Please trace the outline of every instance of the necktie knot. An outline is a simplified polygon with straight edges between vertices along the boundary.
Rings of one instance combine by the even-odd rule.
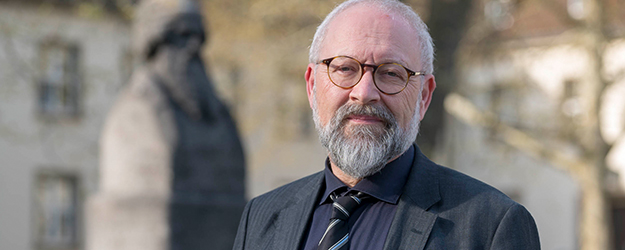
[[[332,195],[331,197],[333,201],[333,210],[332,214],[331,219],[338,219],[346,221],[351,215],[360,205],[362,201],[364,194],[360,193],[354,195],[347,195],[339,197]]]
[[[361,191],[356,194],[348,194],[340,197],[332,193],[330,197],[333,201],[333,207],[329,225],[319,243],[318,250],[340,250],[349,248],[349,234],[348,219],[353,213],[363,202],[363,200],[369,197]]]

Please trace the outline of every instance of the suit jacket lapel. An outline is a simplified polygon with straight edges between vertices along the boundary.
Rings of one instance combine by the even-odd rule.
[[[293,190],[297,193],[292,196],[285,207],[277,212],[277,216],[274,229],[279,233],[274,234],[274,237],[271,243],[271,247],[266,249],[298,249],[303,237],[305,230],[308,226],[308,222],[313,214],[313,210],[323,183],[323,172],[315,176],[310,182],[303,186],[298,190]]]
[[[437,217],[437,215],[428,211],[430,207],[440,200],[438,177],[434,168],[435,164],[428,159],[420,152],[419,148],[415,145],[415,158],[413,166],[399,201],[397,210],[389,231],[384,248],[385,250],[406,249],[422,250],[425,246]]]

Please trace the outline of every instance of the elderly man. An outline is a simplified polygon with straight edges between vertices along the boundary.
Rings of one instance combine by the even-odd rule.
[[[533,218],[525,208],[494,188],[461,173],[439,166],[427,159],[413,143],[418,133],[419,123],[423,118],[430,103],[436,85],[433,74],[433,45],[425,25],[411,8],[396,0],[351,0],[340,5],[332,11],[318,28],[310,49],[310,62],[305,74],[308,97],[321,142],[329,152],[324,171],[301,179],[251,200],[247,205],[241,220],[234,249],[293,249],[318,250],[334,249],[540,249],[537,230]]]

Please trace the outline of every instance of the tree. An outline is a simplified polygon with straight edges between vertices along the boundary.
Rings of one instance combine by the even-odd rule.
[[[455,0],[449,1],[429,0],[429,17],[427,22],[430,32],[435,44],[435,55],[434,69],[436,77],[437,87],[429,107],[429,112],[421,124],[421,132],[418,138],[420,149],[429,156],[440,141],[441,135],[444,128],[444,119],[445,115],[443,105],[444,97],[454,90],[457,82],[456,63],[456,52],[460,42],[466,31],[471,8],[473,5],[473,0]]]
[[[594,0],[577,1],[579,13],[567,11],[560,1],[553,0],[541,1],[525,0],[527,1],[489,1],[513,3],[510,14],[529,6],[539,6],[555,16],[560,24],[567,32],[575,34],[575,41],[566,41],[588,52],[588,67],[576,94],[579,102],[583,119],[579,118],[574,122],[564,123],[563,130],[570,131],[553,136],[542,131],[529,128],[518,128],[503,121],[492,110],[482,111],[467,99],[455,94],[448,96],[445,104],[448,111],[461,121],[480,126],[500,135],[504,143],[536,158],[544,160],[568,172],[579,184],[581,191],[581,198],[579,220],[579,245],[581,250],[611,249],[611,235],[609,194],[606,188],[606,175],[608,171],[606,161],[606,157],[611,147],[601,136],[601,120],[598,115],[603,108],[602,97],[606,89],[612,83],[603,75],[606,47],[610,41],[606,24],[606,1]],[[471,31],[461,45],[460,64],[469,62],[474,54],[492,55],[495,51],[506,49],[498,46],[508,41],[516,35],[499,26],[507,20],[475,16]],[[551,138],[579,149],[576,155],[566,154],[545,146],[545,138]],[[541,46],[555,46],[562,41],[551,41]],[[554,114],[554,117],[563,117],[563,114]],[[476,16],[483,13],[475,11]]]

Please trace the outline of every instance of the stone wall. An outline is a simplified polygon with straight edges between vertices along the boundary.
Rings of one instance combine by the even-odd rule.
[[[41,237],[43,229],[39,227],[45,219],[42,210],[61,209],[53,206],[68,205],[75,206],[75,235],[66,232],[63,237],[48,239],[48,242],[59,240],[78,247],[83,244],[81,205],[87,196],[97,188],[98,140],[104,118],[117,92],[127,76],[123,72],[130,40],[127,23],[117,17],[104,14],[98,17],[91,17],[66,9],[58,9],[43,6],[0,3],[0,157],[2,164],[0,171],[0,208],[0,249],[24,250],[44,248]],[[63,56],[74,57],[77,75],[77,111],[50,109],[50,113],[43,111],[41,82],[46,79],[51,78],[61,70],[47,67]],[[72,194],[77,201],[65,201],[59,194]],[[47,100],[49,107],[59,107]],[[60,189],[46,188],[46,184]]]

